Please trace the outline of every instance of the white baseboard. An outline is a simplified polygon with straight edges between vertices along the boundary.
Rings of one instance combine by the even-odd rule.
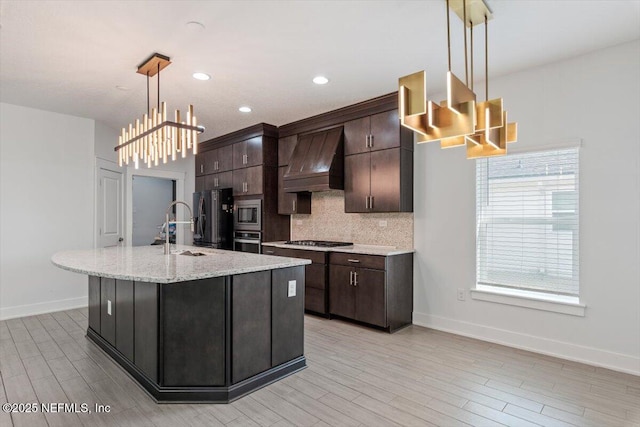
[[[32,304],[17,306],[0,308],[0,320],[4,320],[53,312],[78,308],[87,307],[88,303],[88,299],[87,295],[82,297]]]
[[[640,375],[640,358],[632,356],[545,338],[461,321],[449,318],[414,312],[413,317],[413,324],[468,337],[525,350],[605,368],[635,375]]]

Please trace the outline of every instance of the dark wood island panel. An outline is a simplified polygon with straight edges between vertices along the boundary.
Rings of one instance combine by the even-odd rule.
[[[303,354],[304,336],[304,320],[303,316],[305,271],[304,265],[189,281],[163,284],[89,277],[89,325],[87,336],[98,345],[126,370],[159,402],[204,402],[227,403],[306,367],[306,361]]]

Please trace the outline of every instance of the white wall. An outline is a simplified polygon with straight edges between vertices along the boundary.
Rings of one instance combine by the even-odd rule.
[[[472,289],[475,283],[475,162],[466,160],[464,149],[440,150],[438,142],[416,146],[415,157],[415,286],[414,323],[629,372],[640,374],[640,48],[640,42],[636,41],[580,57],[494,79],[490,83],[491,95],[503,97],[511,121],[518,121],[519,141],[512,148],[542,146],[581,137],[580,166],[580,300],[587,305],[585,317],[580,317],[469,299],[468,291],[466,301],[456,301],[457,288]]]
[[[50,261],[51,255],[59,250],[93,248],[94,200],[94,121],[0,102],[0,319],[57,310],[86,305],[87,277],[55,268]]]
[[[95,120],[94,144],[95,156],[102,159],[117,163],[118,158],[114,148],[117,144],[119,135],[117,130],[110,127],[102,122]]]

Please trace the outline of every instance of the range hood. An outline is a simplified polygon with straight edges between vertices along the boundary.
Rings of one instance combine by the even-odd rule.
[[[343,126],[300,136],[291,156],[288,168],[284,175],[284,192],[301,192],[324,191],[335,189],[344,189],[344,157]]]

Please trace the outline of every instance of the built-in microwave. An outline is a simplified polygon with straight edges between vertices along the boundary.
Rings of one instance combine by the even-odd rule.
[[[234,229],[242,231],[261,231],[262,226],[261,222],[262,206],[262,201],[259,199],[253,199],[251,200],[236,200],[234,208]]]

